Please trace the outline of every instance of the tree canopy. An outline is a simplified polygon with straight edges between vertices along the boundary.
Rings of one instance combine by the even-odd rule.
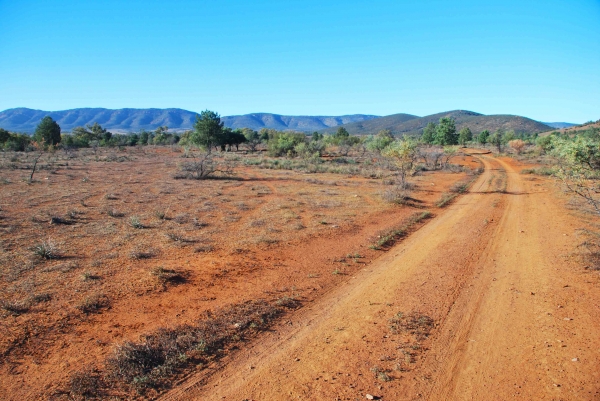
[[[444,146],[449,145],[458,145],[458,135],[456,131],[456,128],[454,119],[446,117],[442,117],[439,121],[439,124],[437,125],[435,139],[434,143]]]
[[[190,136],[191,142],[206,149],[210,154],[212,146],[220,145],[222,139],[224,122],[222,122],[219,114],[212,111],[206,110],[200,113],[202,114],[196,116],[196,120],[194,124],[194,130]]]
[[[49,145],[55,145],[61,142],[61,129],[59,125],[50,116],[46,116],[41,120],[36,129],[33,137],[35,141],[40,143],[46,146]]]

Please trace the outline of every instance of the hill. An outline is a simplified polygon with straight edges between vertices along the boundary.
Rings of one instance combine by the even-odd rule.
[[[525,117],[510,115],[485,115],[471,111],[459,110],[455,110],[431,115],[418,118],[399,118],[396,116],[409,116],[407,115],[394,115],[382,117],[358,123],[347,124],[343,125],[349,133],[362,135],[367,134],[374,134],[383,129],[389,129],[395,134],[400,134],[417,135],[421,134],[426,125],[431,122],[437,123],[441,117],[450,117],[455,119],[456,124],[458,131],[464,127],[469,127],[472,131],[477,133],[486,129],[492,132],[498,129],[509,130],[513,130],[517,133],[531,133],[548,131],[553,128],[543,123]],[[327,134],[336,130],[331,129],[323,130]]]
[[[0,127],[11,131],[22,132],[33,132],[41,119],[45,116],[50,116],[60,125],[63,131],[69,131],[78,126],[83,126],[97,122],[107,129],[119,131],[137,131],[141,129],[154,129],[160,126],[167,126],[171,129],[178,130],[191,129],[197,113],[177,108],[163,109],[136,109],[128,108],[115,110],[100,108],[82,108],[60,111],[46,111],[23,108],[15,108],[0,112]],[[288,116],[265,113],[257,113],[245,115],[221,117],[227,126],[233,128],[240,128],[247,127],[257,130],[263,128],[272,128],[280,130],[294,130],[310,132],[343,124],[372,119],[378,117],[371,115],[323,116]]]

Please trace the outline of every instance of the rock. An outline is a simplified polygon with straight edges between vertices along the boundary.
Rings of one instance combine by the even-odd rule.
[[[375,399],[373,395],[369,394],[366,394],[366,399],[370,400],[374,400]]]
[[[570,361],[574,362],[578,362],[580,360],[578,358],[574,358]]]

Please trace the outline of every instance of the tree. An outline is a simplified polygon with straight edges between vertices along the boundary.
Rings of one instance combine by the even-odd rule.
[[[456,128],[454,119],[446,117],[441,117],[436,129],[435,142],[436,144],[444,146],[449,145],[458,145],[458,135],[456,132]]]
[[[112,133],[108,131],[99,124],[96,122],[92,125],[87,125],[88,130],[91,132],[91,140],[103,141],[107,142],[111,139],[112,135]]]
[[[387,129],[382,129],[384,130],[380,130],[377,134],[377,137],[383,138],[387,138],[392,140],[392,141],[394,140],[394,136],[391,130]]]
[[[8,141],[10,138],[11,137],[10,132],[2,128],[0,128],[0,143],[4,143]]]
[[[317,132],[313,132],[312,136],[311,137],[311,141],[318,141],[323,140],[324,136],[324,135]]]
[[[221,143],[223,134],[223,128],[224,124],[221,120],[219,114],[212,111],[206,110],[200,113],[202,114],[196,116],[196,121],[194,124],[194,130],[190,138],[191,142],[206,149],[209,154],[210,154],[212,147]]]
[[[423,143],[429,144],[433,144],[435,140],[437,128],[436,124],[433,122],[431,122],[427,124],[427,125],[424,129],[423,134],[421,139]]]
[[[407,175],[413,171],[415,161],[417,154],[417,143],[410,139],[402,139],[404,140],[395,141],[383,150],[382,154],[385,156],[393,159],[398,168],[400,181],[400,186],[405,187]]]
[[[514,131],[515,130],[509,130],[503,135],[503,139],[504,143],[507,143],[515,139],[517,139],[517,137]]]
[[[348,138],[349,138],[350,134],[349,133],[344,127],[340,126],[334,135],[334,137],[336,140],[338,142],[342,141]]]
[[[61,142],[61,128],[50,116],[46,116],[41,120],[36,129],[34,135],[34,140],[39,143],[43,144],[44,146],[51,145],[55,145]]]
[[[491,133],[487,130],[484,130],[479,134],[477,139],[480,144],[485,145],[488,141],[490,134]]]
[[[469,142],[473,140],[473,135],[469,127],[463,127],[459,132],[458,139],[459,145],[464,146]]]
[[[581,197],[594,209],[597,214],[600,214],[600,139],[581,135],[577,135],[574,139],[557,137],[552,137],[552,155],[556,157],[559,162],[557,175],[563,182],[568,190]]]
[[[502,146],[504,143],[503,132],[502,134],[501,130],[497,130],[496,132],[489,137],[489,143],[497,147],[498,153],[502,153]]]
[[[246,140],[245,144],[251,152],[255,152],[262,141],[258,133],[258,132],[248,128],[244,128],[242,131],[244,136],[245,136]]]

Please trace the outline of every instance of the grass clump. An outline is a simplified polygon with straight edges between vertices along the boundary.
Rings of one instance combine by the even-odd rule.
[[[139,229],[143,229],[144,227],[144,225],[142,224],[137,216],[131,216],[129,220],[129,224],[132,228]]]
[[[157,278],[160,281],[164,283],[176,283],[185,281],[183,274],[173,269],[167,269],[162,266],[154,267],[150,272],[150,274]]]
[[[48,240],[41,243],[33,247],[33,251],[35,255],[43,259],[59,259],[60,255],[57,245],[53,241]]]
[[[453,193],[443,193],[439,200],[435,202],[435,206],[439,208],[443,208],[449,205],[458,195],[459,194]]]
[[[75,307],[79,310],[84,314],[99,313],[101,309],[108,308],[110,304],[109,300],[107,296],[103,294],[97,294],[86,297]]]
[[[431,213],[427,211],[423,212],[415,213],[401,226],[386,233],[379,235],[373,249],[380,249],[383,247],[391,246],[399,239],[407,235],[411,228],[411,227],[428,218],[431,217]]]
[[[31,306],[26,302],[20,301],[2,301],[0,304],[0,308],[9,314],[14,316],[18,316],[28,312]]]

